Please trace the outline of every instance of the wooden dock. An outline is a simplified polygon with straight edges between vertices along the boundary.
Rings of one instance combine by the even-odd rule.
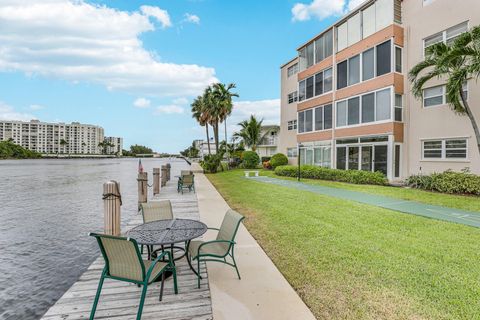
[[[145,302],[142,319],[153,319],[157,320],[168,319],[213,319],[210,292],[205,264],[201,264],[201,273],[203,278],[201,288],[197,288],[197,279],[195,275],[190,269],[185,259],[176,261],[179,292],[176,296],[173,291],[173,280],[169,277],[165,282],[163,301],[159,301],[160,282],[149,285]],[[58,320],[88,319],[104,263],[103,258],[99,257],[78,280],[47,312],[42,319],[47,320],[59,319]],[[95,319],[107,319],[120,320],[135,319],[142,290],[134,284],[106,279],[103,288],[97,309]],[[182,195],[177,193],[175,180],[172,176],[172,181],[168,182],[166,187],[162,188],[159,195],[154,196],[154,200],[168,199],[172,201],[174,216],[178,218],[186,218],[199,220],[198,204],[196,195],[187,191]],[[127,230],[141,223],[142,219],[140,215],[130,221],[122,230]]]

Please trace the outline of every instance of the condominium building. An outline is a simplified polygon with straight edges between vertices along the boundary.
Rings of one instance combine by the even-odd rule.
[[[123,151],[123,138],[119,137],[105,137],[105,141],[108,145],[106,149],[108,155],[116,155],[121,156]]]
[[[369,0],[299,47],[297,57],[281,66],[281,114],[280,151],[287,154],[292,162],[296,161],[296,148],[300,153],[300,162],[339,169],[352,169],[383,172],[390,180],[400,180],[412,174],[468,168],[473,172],[480,173],[480,159],[473,130],[467,117],[456,115],[450,108],[445,97],[445,78],[428,82],[422,100],[413,96],[407,74],[414,65],[423,60],[425,47],[441,41],[448,43],[471,26],[480,24],[480,2],[473,0],[464,0],[460,4],[447,0]],[[465,84],[469,102],[473,105],[480,104],[480,92],[474,79]],[[476,117],[480,122],[480,109],[476,108]]]
[[[279,125],[266,125],[261,127],[261,134],[262,138],[257,146],[256,150],[257,154],[261,157],[270,157],[277,153],[278,145],[278,137],[280,129]]]
[[[0,141],[11,140],[16,144],[30,150],[45,154],[55,154],[59,153],[70,154],[100,154],[102,149],[97,145],[104,140],[104,129],[98,126],[83,124],[76,122],[70,124],[60,123],[47,123],[36,120],[31,120],[30,122],[14,121],[6,121],[0,120]]]

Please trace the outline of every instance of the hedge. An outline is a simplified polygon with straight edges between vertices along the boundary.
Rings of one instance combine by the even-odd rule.
[[[454,172],[450,170],[441,173],[435,173],[428,175],[413,175],[409,177],[407,181],[408,185],[414,188],[453,194],[463,194],[480,195],[480,176],[466,172]]]
[[[243,168],[249,169],[253,169],[257,168],[260,161],[260,159],[257,153],[253,151],[244,151],[242,154],[242,164]]]
[[[288,159],[285,155],[281,153],[276,153],[278,154],[273,155],[271,159],[270,160],[271,167],[274,169],[279,166],[286,165],[288,164]]]
[[[379,172],[375,172],[355,170],[347,170],[333,169],[309,165],[304,165],[300,167],[301,169],[301,177],[305,178],[327,180],[351,183],[356,184],[361,184],[384,185],[388,184],[388,181],[383,173]],[[286,165],[284,166],[280,166],[275,169],[275,174],[280,176],[297,177],[298,173],[298,166]]]

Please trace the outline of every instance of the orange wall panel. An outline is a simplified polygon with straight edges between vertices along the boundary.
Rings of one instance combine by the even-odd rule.
[[[332,130],[328,130],[326,131],[321,131],[309,133],[298,134],[297,137],[297,142],[301,143],[304,142],[323,141],[332,139]]]
[[[332,93],[328,93],[309,100],[304,102],[298,103],[297,107],[297,111],[300,111],[314,107],[319,106],[330,103],[332,103],[333,99],[333,95]]]

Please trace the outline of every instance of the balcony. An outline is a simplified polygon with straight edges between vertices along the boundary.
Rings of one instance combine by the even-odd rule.
[[[268,147],[269,146],[277,146],[278,142],[278,137],[276,136],[272,137],[267,137],[261,140],[261,141],[258,146]]]

